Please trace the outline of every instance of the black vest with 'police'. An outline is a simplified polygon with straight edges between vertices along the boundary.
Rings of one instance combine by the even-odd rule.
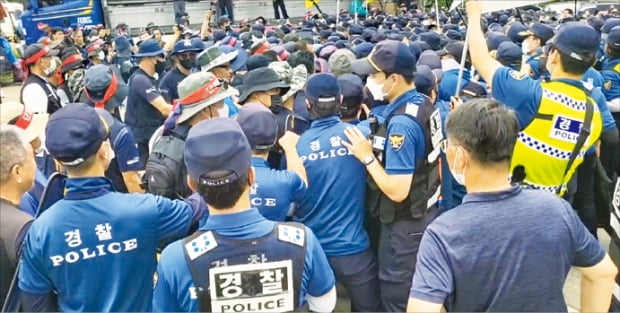
[[[382,223],[389,223],[399,219],[419,219],[424,217],[429,209],[437,205],[441,190],[438,160],[439,153],[438,146],[443,137],[441,129],[441,120],[439,112],[427,97],[423,104],[408,103],[395,111],[392,115],[387,117],[385,123],[379,124],[375,118],[371,118],[371,127],[373,142],[373,153],[385,168],[385,147],[389,145],[398,144],[398,140],[403,138],[386,138],[392,134],[387,134],[387,126],[392,118],[398,115],[403,115],[413,119],[423,127],[426,151],[425,158],[416,161],[416,169],[413,181],[411,185],[408,197],[402,202],[396,203],[383,194],[376,184],[370,179],[366,197],[367,209],[375,216],[379,216]],[[410,158],[416,158],[413,154]]]
[[[255,311],[282,312],[293,311],[300,307],[299,299],[306,252],[306,233],[303,225],[296,223],[276,223],[272,232],[260,238],[245,240],[226,238],[212,231],[198,232],[183,240],[185,258],[189,265],[200,312]]]
[[[24,81],[23,86],[30,84],[35,84],[40,86],[47,96],[47,113],[51,115],[53,113],[62,107],[60,98],[57,94],[55,88],[51,84],[40,77],[36,75],[32,74]],[[24,103],[23,102],[23,94],[24,88],[22,87],[20,94],[20,102]]]

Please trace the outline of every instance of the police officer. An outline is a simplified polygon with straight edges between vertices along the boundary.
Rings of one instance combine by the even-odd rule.
[[[441,50],[437,53],[441,58],[442,70],[444,74],[444,77],[439,85],[439,100],[450,102],[452,96],[455,94],[458,81],[458,76],[461,68],[460,64],[462,56],[464,52],[464,42],[456,41],[448,44]],[[477,84],[471,81],[471,74],[469,70],[471,62],[469,60],[469,53],[468,55],[465,67],[462,71],[462,78],[460,88],[460,90],[465,89],[470,84]]]
[[[186,170],[183,161],[182,147],[185,143],[186,138],[190,128],[205,119],[220,117],[220,113],[225,106],[223,100],[236,94],[235,90],[215,77],[211,72],[198,72],[188,75],[178,86],[180,98],[173,111],[162,127],[160,138],[160,130],[156,131],[151,140],[153,144],[153,151],[149,157],[146,171],[143,179],[149,192],[175,199],[186,199],[192,192],[187,185]]]
[[[620,26],[616,26],[610,30],[609,34],[606,41],[606,50],[607,58],[603,64],[603,68],[601,72],[604,78],[603,91],[607,101],[607,104],[615,119],[618,127],[620,127]]]
[[[56,88],[51,85],[49,81],[49,77],[56,73],[59,63],[54,60],[60,52],[56,49],[52,50],[47,46],[40,44],[32,44],[26,48],[24,63],[28,68],[29,73],[28,77],[23,84],[20,93],[20,100],[32,113],[41,112],[46,112],[50,114],[61,108],[61,101],[56,92]]]
[[[338,83],[341,89],[343,98],[342,102],[341,113],[340,111],[342,121],[353,125],[359,125],[362,108],[363,96],[364,98],[363,90],[364,86],[362,80],[357,76],[353,74],[344,74],[338,77]]]
[[[548,40],[554,36],[554,29],[548,25],[540,23],[534,23],[525,31],[519,33],[524,39],[521,46],[524,57],[525,58],[524,63],[529,65],[531,71],[529,75],[534,79],[538,79],[545,71],[545,64],[541,64],[541,57],[543,54],[542,50]]]
[[[306,88],[306,97],[312,121],[310,129],[303,133],[297,145],[297,149],[307,171],[309,185],[306,197],[294,214],[293,219],[313,229],[328,257],[338,281],[347,289],[351,299],[352,311],[368,312],[380,310],[379,306],[376,264],[364,226],[364,196],[366,173],[362,165],[355,161],[341,142],[348,124],[341,122],[338,115],[342,104],[341,91],[336,77],[330,74],[315,74],[309,78]]]
[[[150,311],[152,302],[153,274],[156,263],[155,253],[158,242],[167,238],[178,238],[187,235],[191,224],[201,218],[202,212],[181,201],[173,201],[153,195],[115,193],[111,183],[103,175],[113,156],[113,152],[108,141],[110,121],[86,104],[68,104],[51,116],[46,129],[45,145],[54,158],[61,162],[68,174],[63,198],[55,203],[33,222],[26,238],[19,275],[19,286],[22,305],[25,311],[93,311]]]
[[[109,66],[103,65],[94,65],[85,72],[84,83],[83,102],[96,108],[107,111],[111,115],[113,122],[110,126],[110,141],[115,157],[111,162],[105,173],[106,177],[112,182],[115,191],[129,193],[145,191],[140,187],[141,179],[141,175],[139,171],[143,166],[140,162],[139,154],[133,134],[127,125],[121,121],[119,109],[128,93],[128,87],[122,80]]]
[[[167,103],[171,103],[179,98],[177,86],[183,79],[189,75],[191,70],[196,66],[196,55],[202,51],[200,48],[192,44],[192,40],[188,39],[177,41],[170,56],[174,58],[175,68],[167,72],[159,82],[159,89],[161,94]]]
[[[2,264],[0,268],[0,303],[3,304],[16,269],[22,248],[21,244],[32,222],[32,216],[17,208],[22,197],[34,185],[36,165],[32,148],[26,138],[25,131],[16,126],[2,125],[0,129],[0,148],[3,154],[0,163],[0,210],[2,217],[0,221],[0,240],[1,244],[0,257]]]
[[[296,145],[300,137],[292,132],[288,131],[278,140],[278,127],[274,114],[262,105],[257,103],[253,103],[243,106],[237,119],[252,149],[252,165],[256,173],[256,181],[252,187],[251,194],[251,205],[256,208],[267,219],[275,221],[283,221],[292,214],[297,205],[302,201],[306,193],[307,183],[306,172],[302,162],[297,153]],[[286,153],[288,170],[270,169],[267,159],[270,150],[274,145],[277,140]]]
[[[194,235],[173,243],[163,251],[158,268],[158,279],[154,292],[154,311],[186,312],[263,311],[277,312],[292,311],[308,303],[310,311],[323,312],[332,312],[336,300],[334,276],[327,262],[326,257],[312,231],[298,223],[279,223],[267,220],[250,204],[250,194],[256,175],[251,165],[251,148],[237,120],[221,118],[203,121],[190,130],[184,152],[191,187],[199,192],[208,203],[210,214],[209,218]]]
[[[376,45],[369,57],[351,62],[354,73],[368,76],[366,86],[375,97],[387,100],[389,104],[375,123],[370,123],[373,139],[372,146],[359,129],[349,128],[345,133],[350,142],[345,144],[366,168],[372,179],[367,196],[366,206],[381,224],[378,248],[379,279],[383,309],[387,311],[405,311],[408,296],[406,292],[409,288],[415,267],[417,250],[424,230],[437,214],[437,202],[440,191],[437,160],[438,153],[430,153],[438,150],[439,144],[435,136],[441,131],[435,127],[431,129],[431,119],[440,119],[431,102],[417,93],[413,83],[416,62],[415,57],[404,43],[391,40],[384,40]],[[377,150],[373,154],[373,147]]]
[[[521,182],[535,188],[550,191],[562,196],[566,194],[568,184],[578,165],[582,163],[585,151],[596,143],[600,136],[603,145],[616,146],[618,141],[618,131],[600,90],[596,89],[589,90],[581,81],[582,76],[594,61],[600,36],[593,28],[585,24],[571,22],[563,25],[551,43],[552,48],[547,59],[546,67],[551,75],[551,81],[543,83],[502,65],[488,55],[478,19],[481,13],[481,5],[479,1],[469,1],[467,5],[470,16],[468,29],[472,31],[469,45],[473,63],[483,79],[492,83],[492,94],[498,100],[516,110],[521,129],[512,160],[513,181]]]
[[[163,66],[165,66],[164,51],[154,39],[150,39],[141,43],[138,52],[135,57],[140,59],[138,68],[131,77],[129,81],[129,92],[127,100],[127,109],[125,117],[125,121],[132,131],[136,140],[140,154],[140,158],[141,164],[145,165],[149,154],[148,142],[155,130],[163,124],[164,120],[172,111],[172,106],[166,101],[157,88],[157,81],[155,74],[163,71]]]

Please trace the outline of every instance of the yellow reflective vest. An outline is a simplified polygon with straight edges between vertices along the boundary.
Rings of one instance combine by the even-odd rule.
[[[594,108],[589,135],[570,168],[566,170],[572,153],[575,148],[580,131],[586,116],[586,101],[587,94],[584,89],[572,85],[561,81],[552,81],[541,84],[542,90],[541,102],[535,117],[519,134],[514,150],[511,166],[511,173],[517,166],[523,166],[525,170],[525,178],[523,183],[537,189],[541,189],[555,193],[561,196],[567,192],[567,185],[578,165],[582,163],[586,151],[597,142],[602,132],[603,121],[595,99],[589,98]]]

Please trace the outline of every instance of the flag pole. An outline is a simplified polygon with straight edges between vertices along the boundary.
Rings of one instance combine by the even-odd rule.
[[[336,7],[336,23],[338,26],[339,22],[340,14],[340,10],[341,0],[337,0]]]

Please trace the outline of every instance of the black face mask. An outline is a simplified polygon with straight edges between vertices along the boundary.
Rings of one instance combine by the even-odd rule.
[[[194,59],[188,59],[186,60],[180,60],[179,64],[184,68],[188,70],[192,69],[193,68],[195,63]]]
[[[271,110],[273,114],[279,114],[282,110],[283,105],[282,104],[282,97],[279,95],[272,95],[270,96],[271,102],[270,110]]]
[[[166,62],[158,61],[157,62],[155,66],[155,69],[156,73],[161,74],[165,71]]]

